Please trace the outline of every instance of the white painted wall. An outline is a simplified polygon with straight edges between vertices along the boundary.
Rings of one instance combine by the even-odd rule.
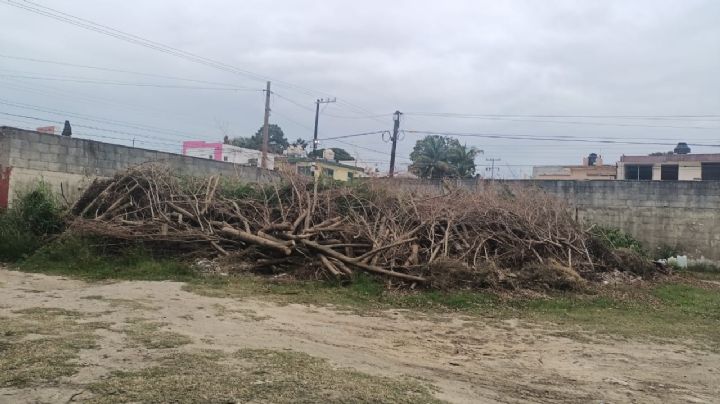
[[[209,159],[213,159],[215,153],[214,148],[208,147],[201,148],[188,148],[185,153],[185,155],[196,157]]]
[[[251,160],[256,160],[254,166],[259,167],[261,166],[261,151],[239,147],[231,145],[223,144],[220,155],[218,159],[220,161],[243,165],[250,165]],[[214,147],[188,147],[184,153],[189,156],[210,159],[215,159],[216,151]],[[274,166],[275,154],[268,153],[268,169],[273,170]]]
[[[702,180],[701,163],[699,162],[687,162],[685,163],[680,163],[679,170],[679,180],[691,181],[696,180]]]

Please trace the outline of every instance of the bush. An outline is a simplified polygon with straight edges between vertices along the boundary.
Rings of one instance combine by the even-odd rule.
[[[682,254],[682,249],[679,247],[673,247],[667,244],[663,244],[659,246],[655,249],[654,259],[667,259],[671,257],[675,257]]]
[[[592,230],[592,234],[598,239],[612,249],[627,249],[632,250],[642,255],[647,255],[646,251],[642,245],[637,239],[617,228],[613,228],[600,226],[595,226]]]
[[[40,183],[34,188],[16,198],[12,207],[0,214],[0,260],[16,261],[30,254],[42,246],[49,236],[62,232],[64,226],[63,213],[60,205],[50,189],[44,183]]]

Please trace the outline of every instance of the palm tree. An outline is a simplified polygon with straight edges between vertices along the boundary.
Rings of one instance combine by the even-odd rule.
[[[297,138],[291,145],[294,146],[299,146],[303,149],[305,149],[306,148],[308,144],[307,141],[301,138]]]
[[[474,147],[469,147],[466,145],[460,145],[458,141],[458,144],[453,146],[448,153],[449,160],[454,169],[457,176],[461,178],[469,178],[474,176],[476,167],[475,160],[478,154],[484,153],[483,151]]]
[[[423,178],[440,178],[452,175],[453,169],[448,160],[448,148],[449,138],[437,135],[431,135],[419,140],[416,144],[410,157],[413,162],[410,167],[410,171]]]

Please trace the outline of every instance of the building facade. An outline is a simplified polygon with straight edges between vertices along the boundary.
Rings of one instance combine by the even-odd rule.
[[[634,156],[622,156],[618,163],[617,172],[618,179],[631,180],[672,180],[687,181],[720,180],[720,153],[714,154],[677,154]]]
[[[547,180],[613,180],[617,178],[617,167],[603,164],[602,157],[592,152],[588,157],[583,157],[583,165],[573,165],[533,166],[532,179]]]
[[[616,179],[617,171],[617,167],[608,165],[602,166],[537,166],[533,167],[532,179],[561,180],[612,180]]]
[[[337,181],[347,182],[357,178],[368,177],[363,167],[358,167],[323,159],[314,160],[307,158],[296,158],[288,157],[278,161],[278,166],[280,170],[284,165],[299,174],[311,176],[313,175],[317,178],[331,178]]]
[[[191,141],[184,141],[182,148],[182,154],[189,156],[209,159],[219,161],[248,166],[261,167],[262,152],[258,150],[243,148],[232,145],[219,142]],[[276,155],[268,152],[267,157],[267,169],[273,170],[274,168]]]

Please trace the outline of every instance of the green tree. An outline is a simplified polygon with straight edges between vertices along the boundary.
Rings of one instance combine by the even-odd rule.
[[[449,150],[448,155],[450,163],[452,164],[458,177],[463,178],[469,178],[474,176],[476,168],[475,161],[476,155],[483,153],[483,151],[471,146],[463,145],[458,144]]]
[[[275,124],[269,124],[268,152],[272,153],[281,154],[289,145],[289,143],[280,127]],[[257,150],[261,150],[263,142],[263,129],[262,127],[251,137],[239,137],[233,138],[230,142],[232,145],[245,148]]]
[[[344,161],[355,160],[355,158],[345,150],[341,148],[331,148],[335,154],[333,159],[336,161]],[[308,153],[308,157],[315,157],[322,158],[325,149],[319,149],[314,152]]]
[[[308,142],[305,140],[301,138],[297,138],[294,142],[293,141],[291,145],[295,146],[299,146],[303,148],[301,149],[306,149]]]
[[[417,141],[415,146],[410,156],[412,163],[409,170],[422,178],[432,178],[455,177],[465,178],[474,176],[475,170],[475,157],[483,151],[465,145],[461,145],[457,139],[447,137],[438,135],[431,135]]]

